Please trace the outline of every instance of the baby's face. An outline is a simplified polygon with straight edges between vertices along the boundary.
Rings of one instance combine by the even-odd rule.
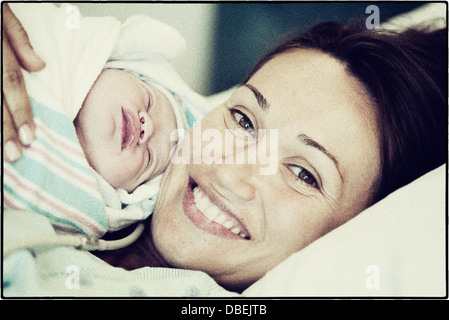
[[[171,150],[177,141],[170,141],[170,135],[176,128],[176,119],[172,106],[164,94],[154,87],[143,82],[135,76],[124,71],[111,69],[105,69],[96,80],[74,122],[80,143],[91,166],[107,181],[116,189],[121,188],[131,192],[141,184],[153,178],[163,172],[169,164]]]

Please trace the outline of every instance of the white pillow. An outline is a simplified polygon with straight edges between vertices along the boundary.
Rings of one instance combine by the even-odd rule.
[[[270,296],[355,297],[367,296],[422,297],[444,297],[446,293],[446,165],[443,165],[390,195],[386,198],[363,212],[353,219],[314,242],[303,250],[294,254],[268,273],[244,292],[243,296]],[[383,26],[396,29],[441,17],[438,25],[444,27],[447,7],[444,3],[434,3],[423,7],[394,19]]]
[[[445,187],[446,165],[443,165],[408,185],[398,190],[383,200],[363,212],[353,219],[314,242],[279,265],[243,293],[246,296],[385,296],[419,297],[436,296],[440,297],[445,295],[446,263],[445,205],[446,193]]]

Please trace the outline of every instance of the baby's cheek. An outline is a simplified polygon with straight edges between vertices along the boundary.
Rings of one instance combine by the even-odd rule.
[[[117,159],[110,159],[107,164],[103,168],[103,172],[99,172],[109,183],[112,187],[116,189],[120,188],[125,189],[129,189],[132,185],[135,176],[137,171],[135,161],[127,160],[129,161],[117,161]]]

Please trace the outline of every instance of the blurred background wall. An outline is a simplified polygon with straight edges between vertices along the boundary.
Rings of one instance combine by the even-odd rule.
[[[187,41],[187,48],[184,55],[174,60],[173,64],[185,81],[196,91],[202,94],[207,94],[210,92],[209,85],[211,82],[211,71],[213,52],[213,30],[215,22],[216,9],[216,5],[212,4],[188,3],[98,3],[71,3],[78,7],[80,12],[83,16],[113,16],[123,22],[128,18],[134,15],[140,14],[147,15],[164,22],[170,25],[179,31]]]
[[[114,16],[121,21],[135,14],[144,14],[163,21],[177,29],[187,40],[187,52],[172,63],[183,78],[193,89],[202,94],[207,95],[227,89],[241,81],[262,54],[289,36],[306,30],[317,22],[330,20],[344,22],[358,18],[366,19],[370,14],[365,12],[367,6],[375,4],[379,9],[379,17],[381,23],[396,15],[412,10],[424,4],[423,2],[312,2],[298,3],[270,1],[266,2],[250,3],[246,2],[178,3],[173,2],[165,3],[74,3],[85,16]]]

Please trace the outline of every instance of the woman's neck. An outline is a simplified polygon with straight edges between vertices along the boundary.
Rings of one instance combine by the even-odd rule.
[[[115,267],[120,267],[128,270],[132,270],[143,267],[171,267],[162,257],[156,249],[153,242],[151,230],[151,217],[145,222],[146,227],[140,238],[130,246],[116,250],[108,251],[98,251],[92,252],[94,255]],[[106,235],[108,239],[117,239],[123,237],[134,229],[134,226],[125,230]]]

